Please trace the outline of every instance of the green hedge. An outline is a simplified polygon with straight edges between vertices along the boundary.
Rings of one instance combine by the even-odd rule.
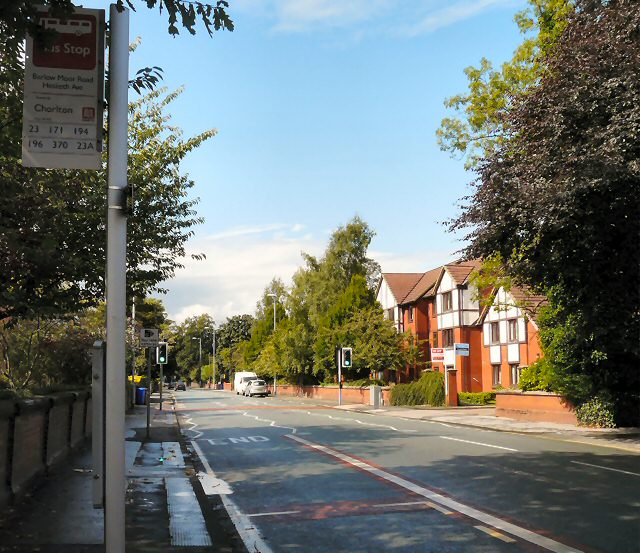
[[[442,373],[429,371],[424,373],[418,381],[407,384],[398,384],[391,389],[390,400],[391,405],[402,406],[424,405],[437,406],[445,405],[444,377]]]
[[[580,425],[585,426],[605,428],[616,428],[615,416],[613,403],[605,398],[599,397],[595,397],[580,405],[576,410],[576,415]]]
[[[496,392],[487,392],[467,393],[461,392],[463,393],[458,393],[458,403],[461,405],[482,405],[495,404],[496,398]]]

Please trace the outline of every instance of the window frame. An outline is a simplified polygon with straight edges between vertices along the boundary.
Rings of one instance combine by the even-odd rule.
[[[509,365],[510,369],[510,378],[511,384],[512,386],[516,386],[519,384],[521,376],[522,368],[518,363],[513,363]],[[516,377],[514,380],[514,375],[516,375]]]
[[[443,313],[453,311],[453,296],[452,291],[442,293],[441,299],[441,312]],[[444,301],[446,297],[447,301]]]
[[[442,348],[453,348],[455,342],[454,329],[453,328],[449,329],[442,329]],[[449,340],[446,338],[450,338]]]
[[[495,344],[501,344],[500,337],[500,321],[494,321],[490,323],[490,344],[494,345]],[[494,333],[494,329],[497,331]]]
[[[509,343],[515,343],[519,342],[519,337],[518,320],[517,318],[507,319],[507,338]],[[512,327],[514,331],[514,335],[512,337],[512,331],[511,333]]]
[[[492,386],[494,387],[501,386],[502,384],[502,379],[501,370],[502,368],[500,364],[493,364],[491,365],[492,369]],[[496,377],[497,374],[497,379]]]

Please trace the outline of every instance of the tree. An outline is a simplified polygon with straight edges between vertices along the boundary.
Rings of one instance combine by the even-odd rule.
[[[11,316],[58,316],[95,305],[103,298],[106,239],[104,213],[105,197],[104,192],[105,172],[71,171],[24,168],[20,162],[20,127],[12,123],[3,128],[0,137],[0,182],[3,188],[4,200],[0,205],[0,255],[5,263],[0,279],[0,318]],[[196,201],[186,198],[194,183],[180,173],[180,163],[188,153],[216,133],[212,129],[186,141],[181,138],[179,129],[171,125],[166,108],[179,92],[162,96],[164,91],[155,91],[131,104],[129,178],[136,198],[135,211],[129,218],[127,280],[130,295],[141,297],[154,290],[160,290],[159,283],[171,277],[180,265],[179,258],[184,255],[184,244],[192,234],[191,227],[201,222],[193,210]],[[1,118],[11,120],[21,109],[14,96],[14,89],[21,81],[9,78],[0,80]]]
[[[183,375],[191,374],[193,379],[199,379],[200,367],[206,364],[212,351],[214,320],[207,314],[189,317],[182,323],[173,326],[169,334],[170,353],[169,354],[170,368],[173,361],[176,365],[176,373]],[[199,357],[202,352],[202,358]]]
[[[516,14],[515,21],[521,33],[527,37],[516,49],[511,60],[503,64],[499,70],[494,70],[492,63],[485,58],[481,59],[479,67],[469,67],[464,70],[469,82],[468,92],[445,99],[445,106],[462,115],[444,118],[436,134],[440,147],[454,155],[464,155],[467,168],[475,168],[480,158],[490,156],[500,145],[509,131],[508,122],[503,116],[510,106],[513,97],[523,93],[538,82],[542,71],[544,58],[551,50],[566,26],[568,16],[573,10],[573,0],[529,0],[530,7]]]
[[[543,347],[556,377],[556,387],[580,403],[597,394],[611,396],[620,422],[638,418],[640,346],[639,250],[640,174],[640,82],[636,77],[640,61],[640,4],[629,0],[583,0],[569,17],[566,29],[547,58],[539,86],[516,98],[506,117],[506,126],[513,131],[495,153],[481,164],[479,177],[461,215],[451,225],[452,230],[466,229],[469,243],[465,254],[472,258],[500,254],[505,261],[508,273],[548,295],[550,304],[541,334]]]

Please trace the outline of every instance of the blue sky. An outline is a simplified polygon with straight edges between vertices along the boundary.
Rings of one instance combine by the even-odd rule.
[[[264,286],[276,275],[287,283],[301,262],[300,251],[321,254],[332,231],[358,213],[377,233],[369,251],[386,272],[423,271],[451,260],[461,244],[440,223],[456,214],[456,205],[474,176],[465,172],[462,162],[439,150],[434,133],[446,114],[442,100],[467,88],[463,68],[477,64],[483,55],[497,65],[508,59],[521,39],[512,16],[525,6],[525,0],[230,0],[236,31],[208,36],[202,28],[194,38],[185,31],[175,39],[166,34],[166,17],[143,6],[131,15],[131,39],[139,35],[143,41],[131,58],[131,70],[153,64],[164,68],[164,85],[172,89],[184,84],[185,92],[172,105],[173,122],[188,136],[213,127],[219,134],[191,155],[182,166],[196,183],[193,194],[200,198],[198,211],[206,220],[189,244],[189,251],[206,253],[206,262],[185,261],[187,266],[166,284],[171,292],[162,298],[173,319],[208,311],[218,322],[227,316],[252,311]],[[106,2],[86,2],[85,7],[105,7]]]

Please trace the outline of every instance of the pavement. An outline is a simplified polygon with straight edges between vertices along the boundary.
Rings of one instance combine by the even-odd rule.
[[[152,397],[150,436],[146,436],[146,406],[137,406],[126,417],[126,537],[128,553],[162,552],[201,553],[208,552],[247,553],[219,496],[206,494],[203,488],[206,477],[199,459],[187,448],[175,413],[173,395],[165,394],[164,411],[159,409],[157,397]],[[105,552],[103,510],[93,508],[91,489],[92,476],[90,442],[39,482],[37,489],[0,515],[0,552],[81,553]],[[279,396],[278,400],[287,400],[331,407],[340,410],[412,420],[428,420],[448,425],[472,427],[596,445],[640,453],[640,429],[597,429],[576,427],[572,425],[521,421],[496,416],[493,407],[434,408],[408,408],[385,406],[377,410],[362,404],[337,406],[327,401]]]
[[[197,470],[183,440],[173,406],[173,399],[170,393],[163,403],[164,410],[160,411],[157,397],[152,397],[150,434],[146,434],[146,406],[136,406],[126,417],[126,541],[127,553],[165,552],[202,553],[213,551],[223,553],[247,553],[224,508],[216,503],[219,499],[205,497]],[[31,493],[0,514],[0,552],[25,553],[101,553],[105,551],[103,510],[93,508],[91,446],[89,441],[41,480]],[[200,508],[205,500],[210,508]]]

